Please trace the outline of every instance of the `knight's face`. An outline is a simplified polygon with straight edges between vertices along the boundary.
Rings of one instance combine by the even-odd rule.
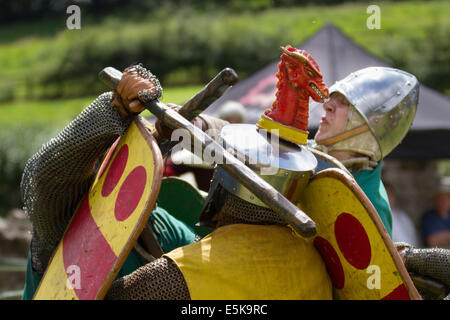
[[[345,128],[347,121],[350,104],[347,100],[342,94],[336,92],[331,94],[330,100],[323,104],[324,112],[320,122],[319,128],[315,136],[316,142],[322,140],[330,138],[339,134],[343,132]]]

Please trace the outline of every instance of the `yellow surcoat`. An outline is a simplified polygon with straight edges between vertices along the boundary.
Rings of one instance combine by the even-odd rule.
[[[311,242],[298,236],[288,227],[271,225],[267,226],[243,224],[234,224],[219,228],[198,242],[176,249],[165,255],[176,263],[185,278],[192,299],[211,300],[242,300],[279,299],[283,300],[306,299],[332,299],[332,286],[323,261]]]

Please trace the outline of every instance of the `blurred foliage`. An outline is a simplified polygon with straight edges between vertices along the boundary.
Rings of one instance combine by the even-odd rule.
[[[45,123],[49,126],[56,127],[61,127],[67,124],[96,98],[95,96],[60,100],[55,99],[51,100],[19,101],[0,103],[0,114],[8,116],[0,117],[0,131],[6,130],[10,130],[12,125],[24,127],[33,126],[37,123]]]
[[[450,177],[450,159],[442,159],[438,161],[437,167],[437,171],[440,177],[441,176]]]
[[[20,195],[20,183],[23,170],[27,161],[40,147],[44,143],[54,136],[78,114],[96,98],[94,97],[85,97],[81,98],[58,100],[22,101],[0,104],[0,114],[8,116],[0,118],[0,216],[4,215],[12,208],[18,208],[22,206]],[[186,87],[164,88],[161,101],[175,103],[181,105],[201,89],[201,86],[184,86]],[[153,116],[147,111],[143,111],[142,116],[147,118]]]
[[[9,129],[12,125],[24,127],[31,125],[33,126],[37,123],[45,123],[49,126],[56,127],[61,127],[67,124],[96,98],[96,96],[88,96],[88,97],[64,99],[41,100],[25,101],[21,100],[17,101],[0,103],[0,115],[8,115],[0,118],[0,131]],[[200,91],[203,86],[193,85],[194,86],[171,87],[164,87],[163,94],[159,101],[166,103],[172,103],[182,105],[190,98]],[[144,110],[143,117],[151,117],[150,112]]]
[[[66,13],[58,18],[13,25],[7,29],[0,30],[0,60],[5,65],[0,71],[0,100],[7,101],[20,98],[31,99],[72,97],[97,94],[106,88],[97,78],[97,72],[109,65],[122,69],[134,62],[141,62],[159,77],[163,85],[203,84],[224,67],[233,67],[242,79],[279,57],[279,46],[287,44],[298,45],[327,22],[333,22],[355,41],[370,52],[400,68],[404,68],[416,75],[424,83],[443,92],[449,89],[449,61],[448,40],[449,26],[445,14],[445,8],[450,9],[450,3],[440,1],[418,2],[381,2],[382,30],[370,30],[366,28],[366,4],[350,4],[331,6],[282,7],[299,3],[295,1],[239,1],[235,0],[204,2],[171,0],[166,2],[152,1],[132,2],[124,10],[110,14],[96,14],[100,7],[107,6],[101,1],[90,1],[82,11],[82,30],[66,30],[65,24]],[[110,3],[109,10],[123,3],[118,0]],[[277,9],[264,10],[266,2]]]
[[[5,214],[12,208],[20,208],[22,205],[20,193],[20,182],[25,165],[27,161],[39,148],[42,144],[56,134],[56,128],[50,126],[46,123],[35,123],[26,127],[20,126],[2,126],[2,130],[0,130],[0,174],[1,178],[0,187],[0,216]]]
[[[288,7],[314,4],[315,5],[325,5],[360,2],[367,3],[367,0],[77,0],[13,0],[15,1],[2,0],[0,3],[0,23],[38,19],[44,17],[54,17],[66,12],[66,8],[70,5],[75,4],[94,13],[99,13],[103,14],[123,10],[133,9],[134,10],[146,10],[168,5],[176,7],[183,6],[190,6],[198,9],[209,10],[213,8],[224,8],[231,11],[254,10],[262,10],[279,7]]]
[[[450,96],[450,20],[435,19],[435,24],[424,29],[425,35],[424,39],[404,39],[388,43],[384,50],[384,56],[387,61],[394,66],[414,74],[425,84]]]

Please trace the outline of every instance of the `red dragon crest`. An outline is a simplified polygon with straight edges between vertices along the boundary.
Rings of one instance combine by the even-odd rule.
[[[321,72],[317,63],[310,54],[303,50],[297,49],[289,46],[281,47],[282,53],[280,62],[278,65],[279,70],[276,75],[278,79],[277,86],[276,100],[272,103],[272,108],[265,111],[263,121],[258,122],[258,126],[266,129],[278,127],[272,123],[267,127],[267,121],[275,122],[284,127],[289,127],[293,130],[298,130],[307,134],[307,130],[309,113],[309,97],[318,102],[322,102],[329,97],[329,91],[323,81]],[[280,137],[293,142],[298,142],[296,138],[289,137],[280,133]]]

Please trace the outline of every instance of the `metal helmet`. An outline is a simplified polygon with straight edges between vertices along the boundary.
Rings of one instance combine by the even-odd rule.
[[[301,192],[306,186],[317,165],[317,160],[307,147],[284,141],[262,129],[250,124],[229,124],[222,128],[220,135],[220,139],[225,149],[242,161],[251,169],[289,200],[294,203],[298,200]],[[258,206],[269,207],[218,165],[216,166],[208,196],[203,211],[200,216],[200,225],[207,225],[211,218],[216,212],[210,209],[220,189],[222,188],[243,200]]]
[[[401,141],[404,138],[412,124],[417,109],[419,92],[419,83],[415,76],[404,71],[387,67],[368,67],[352,73],[342,80],[335,83],[330,89],[330,95],[334,92],[339,92],[349,101],[364,119],[378,143],[383,158],[389,154]]]

